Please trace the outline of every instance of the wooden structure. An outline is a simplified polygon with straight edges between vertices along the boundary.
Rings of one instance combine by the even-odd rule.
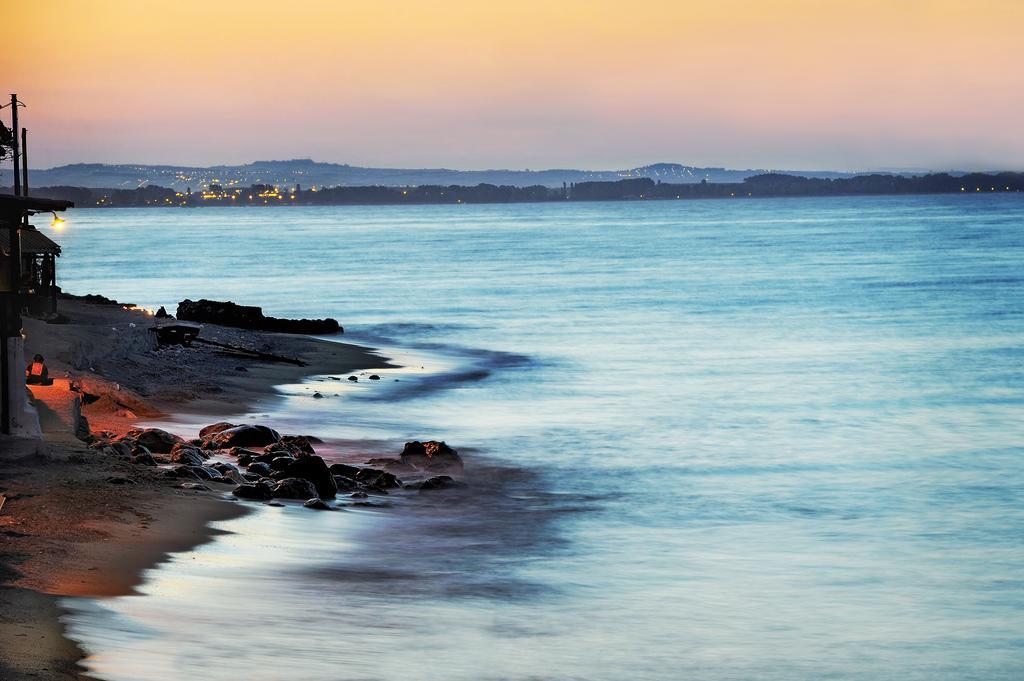
[[[33,316],[42,316],[55,313],[57,308],[57,297],[60,291],[56,283],[56,259],[61,253],[61,247],[35,227],[23,225],[21,232],[21,284],[23,311]],[[10,234],[8,230],[0,230],[0,256],[7,258],[10,253]]]
[[[29,242],[31,249],[51,248],[56,245],[28,224],[29,215],[65,210],[73,206],[72,202],[15,195],[0,195],[0,232],[4,233],[4,247],[0,259],[0,434],[39,436],[39,424],[34,412],[28,405],[24,376],[25,369],[22,332],[22,315],[31,294],[37,256],[42,254],[44,264],[47,254],[55,258],[59,253],[29,253],[30,266],[28,272],[23,272],[24,257],[22,245]],[[38,273],[46,274],[45,265]]]

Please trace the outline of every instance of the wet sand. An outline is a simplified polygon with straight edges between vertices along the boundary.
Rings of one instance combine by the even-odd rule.
[[[141,582],[143,571],[165,559],[170,552],[183,551],[209,540],[213,533],[208,523],[245,514],[243,504],[223,500],[223,490],[210,492],[176,489],[154,469],[100,455],[67,433],[48,433],[45,443],[0,438],[0,493],[8,497],[0,513],[0,679],[84,679],[77,664],[83,653],[63,636],[57,599],[62,596],[112,596],[130,593]],[[274,386],[321,374],[339,374],[388,366],[387,361],[367,348],[308,337],[248,331],[205,325],[200,337],[299,359],[306,365],[264,361],[206,346],[156,349],[149,315],[112,305],[94,305],[75,300],[62,300],[60,310],[70,323],[56,325],[26,318],[26,352],[44,354],[51,376],[72,378],[97,400],[82,409],[93,431],[123,432],[142,420],[172,413],[221,414],[244,412],[253,403],[274,397]]]

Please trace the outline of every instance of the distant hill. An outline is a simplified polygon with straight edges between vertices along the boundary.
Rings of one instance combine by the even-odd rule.
[[[31,171],[30,183],[34,186],[68,186],[94,188],[132,189],[142,186],[155,185],[182,190],[188,187],[199,189],[215,184],[229,187],[262,184],[310,187],[369,186],[472,185],[483,183],[520,187],[535,186],[559,187],[564,183],[644,178],[674,183],[725,182],[742,182],[745,178],[772,171],[765,169],[730,170],[723,168],[704,168],[672,163],[659,163],[625,170],[595,171],[571,169],[525,170],[486,170],[472,171],[437,168],[416,169],[372,168],[314,161],[309,158],[279,161],[259,161],[243,165],[224,165],[204,167],[128,164],[75,164]],[[805,177],[818,178],[843,178],[854,174],[820,171],[789,171]],[[10,184],[6,172],[0,175],[0,184]]]

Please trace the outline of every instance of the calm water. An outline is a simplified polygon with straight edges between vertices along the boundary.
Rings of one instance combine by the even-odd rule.
[[[657,680],[1019,680],[1024,661],[1024,196],[572,204],[568,205],[78,211],[64,234],[60,284],[73,293],[97,292],[149,307],[200,296],[263,305],[268,314],[339,317],[350,340],[376,346],[405,365],[378,383],[316,382],[282,387],[282,399],[244,416],[332,439],[327,454],[355,460],[398,451],[405,439],[445,439],[467,458],[472,489],[464,493],[382,498],[386,506],[320,514],[295,507],[269,508],[220,526],[232,533],[150,572],[143,596],[70,603],[72,632],[92,654],[93,673],[108,680],[195,679],[422,681]]]

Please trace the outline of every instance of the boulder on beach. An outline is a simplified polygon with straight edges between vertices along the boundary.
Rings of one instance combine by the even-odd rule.
[[[340,475],[332,475],[338,492],[348,492],[360,489],[360,486],[358,482],[352,478]]]
[[[455,480],[450,476],[446,475],[440,475],[428,479],[422,482],[418,487],[420,492],[430,491],[451,488],[462,488],[466,487],[465,483],[459,482]]]
[[[273,489],[272,494],[274,498],[305,500],[318,497],[316,488],[311,481],[300,478],[287,478],[278,482]]]
[[[340,463],[334,463],[329,466],[330,472],[335,475],[340,475],[352,478],[362,469],[361,467]]]
[[[400,458],[401,462],[422,470],[451,470],[461,472],[463,468],[463,462],[457,451],[450,447],[445,442],[431,441],[422,442],[416,441],[406,443]]]
[[[266,501],[273,498],[271,489],[264,485],[256,484],[240,484],[232,492],[233,496],[243,499]]]
[[[223,430],[213,435],[209,440],[211,448],[222,449],[227,449],[235,447],[260,447],[272,444],[280,441],[280,436],[278,432],[268,427],[260,425],[241,425]]]
[[[316,453],[308,437],[299,435],[282,435],[281,442],[295,452],[308,454],[312,455]]]
[[[206,458],[202,450],[192,445],[179,443],[171,450],[169,459],[174,463],[177,463],[196,466],[203,466]]]
[[[220,422],[203,427],[199,432],[199,437],[205,439],[231,428],[237,427],[237,424],[233,424],[228,422]]]
[[[271,469],[269,464],[264,462],[254,461],[248,465],[247,472],[253,474],[265,477],[271,475]]]
[[[134,456],[131,460],[132,463],[137,465],[156,466],[157,462],[151,454],[146,453]]]
[[[317,510],[333,510],[333,507],[332,507],[320,498],[314,498],[306,501],[303,505],[306,508]]]
[[[296,459],[290,456],[276,456],[269,464],[271,471],[283,471],[289,467]]]
[[[185,442],[182,438],[172,434],[164,430],[156,428],[148,428],[140,431],[131,431],[127,434],[134,438],[135,442],[140,445],[144,446],[153,453],[164,454],[169,453],[177,444]]]
[[[302,478],[313,483],[320,498],[327,499],[335,497],[338,489],[331,472],[327,465],[320,456],[310,455],[305,457],[293,460],[288,466],[283,469],[284,474],[290,477]]]
[[[402,488],[402,483],[396,476],[389,472],[368,468],[363,468],[358,471],[354,478],[363,488],[379,491],[385,491],[389,489]]]
[[[331,334],[343,332],[342,328],[336,320],[331,318],[319,319],[284,319],[265,316],[260,307],[239,305],[230,301],[215,301],[204,299],[196,301],[187,299],[178,303],[177,310],[177,318],[183,320],[249,329],[302,334]]]

